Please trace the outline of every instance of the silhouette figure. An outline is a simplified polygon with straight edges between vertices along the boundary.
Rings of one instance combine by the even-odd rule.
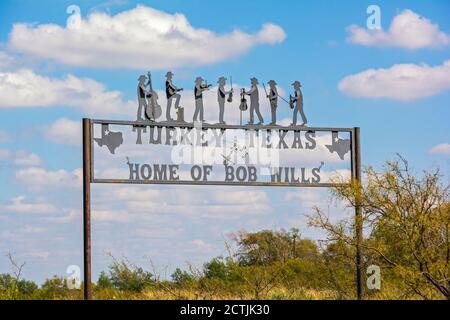
[[[276,81],[272,80],[271,79],[268,83],[270,87],[270,89],[269,93],[267,96],[268,100],[269,98],[271,109],[271,114],[272,120],[270,124],[272,125],[276,125],[276,121],[277,121],[276,117],[276,113],[278,104],[278,93],[276,85],[277,85]]]
[[[115,150],[123,143],[123,136],[121,132],[117,132],[109,131],[109,126],[106,124],[102,124],[101,127],[101,138],[94,138],[94,141],[101,147],[104,145],[106,145],[111,154],[115,154]]]
[[[201,77],[197,77],[195,81],[194,95],[195,97],[195,110],[193,118],[193,122],[198,121],[198,118],[200,118],[200,121],[204,122],[204,118],[203,116],[204,112],[203,107],[203,91],[209,90],[208,89],[212,86],[207,84],[203,84],[204,79]]]
[[[167,103],[166,116],[166,120],[169,121],[173,121],[170,114],[171,104],[172,106],[172,102],[175,98],[175,102],[174,106],[178,113],[180,106],[179,106],[181,95],[177,92],[179,92],[183,90],[182,88],[178,88],[173,84],[172,79],[172,78],[174,74],[170,71],[166,73],[166,84],[165,82],[166,90]]]
[[[145,113],[147,117],[150,121],[154,121],[161,116],[162,112],[162,108],[161,107],[158,103],[158,99],[159,99],[157,92],[153,90],[151,74],[151,72],[147,73],[148,81],[146,85],[146,86],[150,87],[149,88],[147,96],[147,106],[145,110]]]
[[[226,96],[232,94],[233,90],[232,87],[230,91],[226,91],[224,87],[226,83],[226,78],[222,76],[222,77],[219,78],[217,83],[219,84],[217,93],[219,108],[219,123],[221,124],[225,124],[224,117],[224,108],[225,104]]]
[[[301,84],[299,81],[295,81],[292,85],[294,87],[295,91],[295,95],[294,97],[290,96],[290,100],[291,104],[295,104],[294,110],[293,113],[293,120],[291,124],[291,126],[296,126],[297,122],[297,114],[300,113],[303,122],[300,126],[306,126],[307,124],[307,119],[304,113],[303,106],[303,97],[301,89]]]
[[[329,151],[331,153],[332,153],[336,152],[342,161],[343,160],[346,153],[350,151],[350,139],[340,139],[338,136],[338,132],[332,132],[332,144],[330,145],[325,145]]]
[[[151,97],[152,93],[148,92],[147,93],[146,86],[147,86],[145,82],[147,78],[145,75],[141,75],[138,79],[139,82],[137,88],[138,105],[137,118],[138,121],[142,121],[145,119],[141,116],[144,110],[144,117],[148,120],[149,120],[148,115],[147,117],[146,111],[148,107],[146,97]]]
[[[247,124],[253,124],[254,122],[254,115],[255,111],[257,115],[258,116],[259,122],[258,124],[262,124],[264,121],[259,109],[259,94],[257,84],[258,84],[258,80],[254,77],[252,78],[251,79],[251,85],[252,85],[251,89],[247,92],[244,91],[244,95],[245,94],[250,96],[250,120]]]

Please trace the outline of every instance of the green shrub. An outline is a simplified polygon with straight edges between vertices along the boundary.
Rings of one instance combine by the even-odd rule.
[[[120,261],[114,260],[110,267],[109,274],[109,280],[114,288],[121,290],[127,291],[140,292],[147,286],[155,282],[152,279],[153,275],[142,268],[131,264],[124,260]],[[106,277],[101,281],[107,284]]]
[[[40,290],[41,297],[44,299],[51,299],[62,298],[68,294],[69,290],[66,283],[65,279],[61,277],[56,276],[52,276],[54,277],[50,279],[46,279]]]
[[[176,269],[172,274],[171,277],[173,282],[175,282],[175,284],[180,285],[194,282],[195,281],[195,277],[191,274],[186,271],[182,271],[181,269],[177,268]]]

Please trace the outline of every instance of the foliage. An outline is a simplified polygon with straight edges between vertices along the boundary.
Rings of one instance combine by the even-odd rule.
[[[421,297],[425,299],[440,297],[450,299],[450,241],[449,234],[450,218],[449,185],[441,183],[440,171],[424,171],[421,176],[415,175],[405,160],[399,156],[396,160],[387,162],[383,170],[379,172],[370,167],[365,170],[365,184],[354,182],[350,185],[342,185],[334,189],[335,197],[348,203],[352,207],[360,205],[363,213],[362,222],[368,235],[362,244],[366,266],[370,263],[378,264],[386,270],[392,280],[397,282],[401,297]],[[347,219],[334,224],[320,209],[316,207],[316,214],[310,218],[310,225],[324,229],[329,233],[328,242],[344,244],[354,249],[356,245],[354,238],[354,223]]]
[[[299,229],[283,230],[264,230],[257,232],[239,232],[224,243],[229,254],[225,257],[215,257],[199,268],[189,265],[188,271],[176,268],[169,280],[160,276],[153,268],[151,273],[125,259],[118,260],[113,257],[107,272],[101,272],[94,288],[94,298],[99,299],[355,299],[355,258],[356,248],[354,215],[334,222],[319,208],[314,208],[314,212],[309,218],[309,225],[324,230],[327,235],[326,240],[316,241],[302,238]],[[370,167],[364,170],[364,183],[341,184],[332,190],[333,197],[353,208],[358,205],[362,213],[360,222],[364,228],[364,238],[361,244],[363,259],[363,270],[373,264],[381,266],[382,290],[366,290],[365,299],[450,299],[450,268],[449,264],[450,250],[449,228],[450,218],[449,185],[442,182],[439,171],[426,171],[419,175],[415,174],[404,159],[400,157],[393,161],[389,161],[380,172]],[[18,263],[9,252],[8,257],[12,266],[10,274],[0,274],[0,299],[78,299],[82,297],[81,290],[69,290],[63,278],[54,277],[45,281],[41,287],[30,281],[22,279],[22,270],[26,263]]]
[[[124,259],[120,260],[116,260],[113,256],[113,261],[109,268],[109,274],[103,273],[101,275],[101,285],[103,286],[117,288],[115,289],[126,291],[140,292],[147,286],[153,283],[152,277],[151,273],[146,271],[142,268],[138,267]]]
[[[42,286],[40,292],[41,298],[46,299],[54,299],[61,298],[65,296],[69,290],[65,281],[63,277],[53,276],[53,278],[45,280],[45,281]]]
[[[172,273],[171,277],[173,282],[179,285],[181,285],[191,283],[194,281],[195,281],[195,277],[190,273],[186,271],[182,271],[180,268],[176,268],[176,270]]]
[[[22,279],[18,280],[13,277],[9,274],[0,274],[0,293],[2,293],[3,299],[14,299],[20,297],[24,297],[33,295],[37,291],[38,287],[34,282]]]

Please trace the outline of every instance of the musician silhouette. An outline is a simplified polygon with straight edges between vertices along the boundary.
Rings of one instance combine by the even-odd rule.
[[[271,114],[272,120],[270,124],[272,125],[276,125],[276,114],[278,103],[278,93],[276,85],[277,85],[276,81],[272,80],[271,79],[268,83],[270,88],[269,94],[267,96],[270,102],[271,110]]]
[[[233,91],[232,87],[230,91],[226,91],[224,87],[226,83],[226,78],[222,76],[222,77],[219,78],[217,83],[219,84],[217,94],[218,101],[219,107],[219,123],[221,124],[225,124],[224,117],[224,109],[226,97],[229,94],[233,92]]]
[[[295,91],[295,97],[291,97],[291,101],[296,104],[293,113],[293,120],[291,124],[291,126],[296,126],[297,122],[297,114],[300,113],[303,122],[300,126],[306,126],[307,124],[307,119],[304,113],[303,106],[303,97],[301,89],[301,84],[299,81],[295,81],[292,85],[294,87]]]
[[[250,79],[251,81],[251,85],[252,85],[251,89],[247,92],[244,91],[244,95],[245,94],[250,96],[250,120],[247,124],[253,124],[254,122],[254,114],[256,111],[259,121],[258,125],[262,124],[264,121],[259,109],[259,93],[257,85],[258,84],[258,80],[254,77]]]
[[[147,102],[146,98],[152,96],[152,93],[148,92],[146,89],[147,84],[146,83],[147,78],[145,75],[141,75],[138,79],[139,82],[137,88],[138,105],[137,118],[138,121],[143,121],[142,113],[144,113],[144,117],[148,120],[149,120],[148,116],[147,116],[145,111],[147,108]]]
[[[166,90],[167,103],[166,114],[166,120],[169,121],[173,121],[170,114],[171,104],[172,106],[172,102],[175,98],[175,102],[174,106],[176,110],[178,110],[181,96],[178,92],[184,90],[180,88],[178,88],[173,84],[172,79],[172,78],[174,74],[170,71],[166,73],[166,84],[165,82]]]
[[[199,121],[204,122],[204,118],[203,99],[203,91],[204,91],[208,90],[211,85],[203,84],[204,79],[201,77],[197,77],[195,81],[194,95],[195,97],[195,110],[193,118],[193,122],[198,121],[198,118],[200,118]]]

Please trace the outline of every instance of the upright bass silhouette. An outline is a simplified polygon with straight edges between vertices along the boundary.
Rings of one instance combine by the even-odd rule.
[[[151,72],[148,72],[148,81],[147,85],[149,86],[149,92],[152,94],[149,97],[145,112],[146,112],[146,116],[152,121],[153,121],[160,117],[162,113],[162,109],[160,105],[158,103],[158,97],[157,93],[153,90],[151,76]]]

